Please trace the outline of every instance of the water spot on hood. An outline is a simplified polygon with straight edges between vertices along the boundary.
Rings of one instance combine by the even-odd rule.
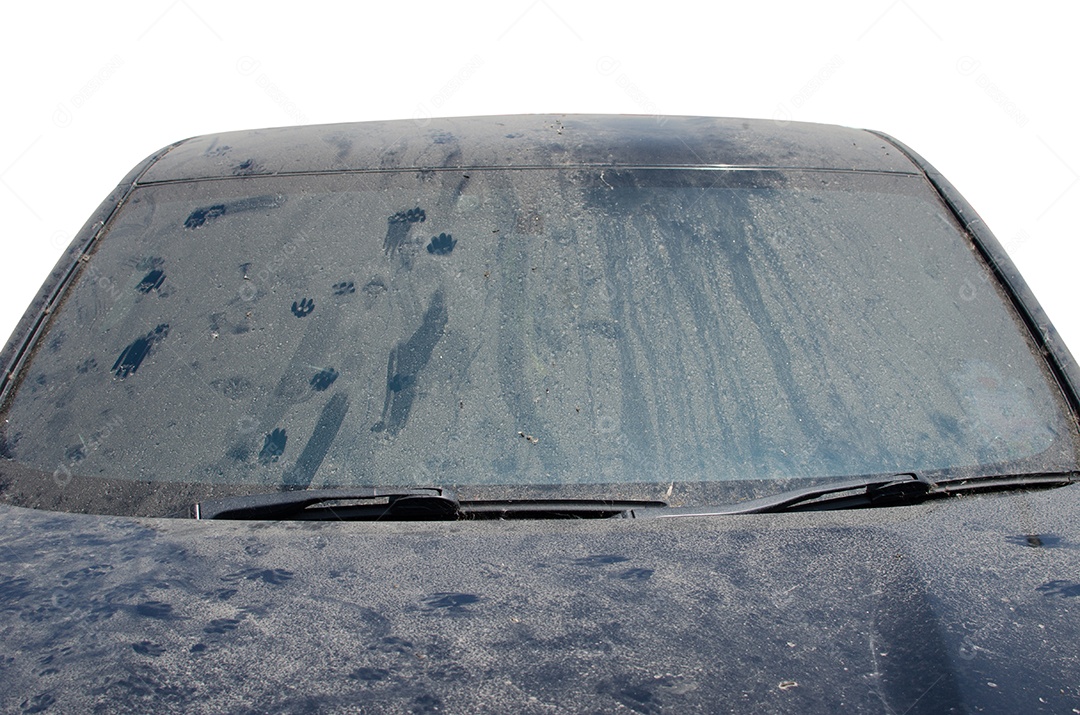
[[[582,566],[599,566],[625,562],[630,560],[628,557],[608,554],[606,555],[593,555],[576,559],[574,560],[574,564]]]
[[[42,693],[22,701],[20,705],[21,712],[26,714],[35,713],[42,713],[49,709],[55,702],[55,696],[49,693]]]
[[[475,603],[480,600],[479,596],[465,593],[438,593],[427,599],[427,605],[434,608],[458,607]]]
[[[272,585],[282,585],[288,582],[294,578],[293,572],[283,569],[266,569],[252,568],[229,574],[223,577],[222,581],[229,583],[245,580],[250,581],[260,581]]]
[[[426,609],[434,611],[443,611],[460,614],[468,612],[465,607],[480,602],[482,598],[474,594],[455,592],[441,592],[432,594],[423,598],[422,603]]]
[[[432,694],[422,694],[415,697],[412,701],[411,712],[415,715],[420,715],[426,713],[436,713],[443,712],[443,704],[440,698]]]
[[[231,618],[220,618],[211,620],[203,630],[204,633],[214,635],[221,635],[236,630],[241,623],[241,619]]]
[[[159,601],[148,601],[135,606],[134,610],[137,615],[149,618],[163,620],[172,620],[178,618],[173,613],[173,607],[171,604]]]
[[[619,579],[633,581],[641,581],[648,580],[654,573],[653,569],[637,568],[632,568],[621,572],[617,576]]]
[[[659,678],[653,678],[651,682],[645,679],[639,679],[624,675],[619,675],[611,680],[602,682],[597,687],[598,692],[608,695],[630,711],[644,715],[657,715],[669,709],[670,705],[661,697],[663,691],[660,687]]]
[[[244,552],[248,555],[256,558],[264,556],[270,553],[272,549],[270,545],[261,541],[257,541],[244,547]]]
[[[153,657],[158,657],[165,653],[165,647],[147,640],[143,640],[132,644],[132,648],[136,653]]]
[[[376,682],[386,679],[390,674],[388,670],[380,668],[361,667],[356,669],[351,672],[348,678],[352,680],[357,680],[365,682]]]
[[[1080,584],[1074,581],[1062,580],[1053,580],[1037,587],[1036,591],[1041,593],[1045,596],[1056,596],[1062,598],[1073,598],[1080,597]]]
[[[1044,534],[1025,534],[1005,537],[1007,541],[1012,544],[1034,548],[1057,548],[1062,546],[1060,537]]]

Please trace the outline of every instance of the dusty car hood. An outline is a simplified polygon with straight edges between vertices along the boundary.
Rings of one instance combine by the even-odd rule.
[[[466,712],[633,711],[643,713],[702,711],[1067,712],[1080,706],[1076,608],[1080,601],[1080,537],[1076,524],[1080,485],[1046,492],[955,499],[922,506],[854,512],[652,520],[407,524],[222,523],[68,515],[3,507],[0,516],[0,709],[30,712]]]

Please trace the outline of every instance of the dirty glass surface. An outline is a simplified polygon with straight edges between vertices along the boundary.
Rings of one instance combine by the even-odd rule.
[[[121,513],[163,513],[223,488],[241,491],[356,485],[443,485],[484,497],[573,495],[664,498],[673,503],[721,502],[790,488],[799,481],[894,472],[1076,468],[1076,431],[1058,392],[967,240],[921,177],[856,173],[591,169],[587,170],[440,171],[231,179],[139,187],[111,223],[38,345],[2,415],[4,455],[22,469],[22,483],[3,486],[9,501]]]

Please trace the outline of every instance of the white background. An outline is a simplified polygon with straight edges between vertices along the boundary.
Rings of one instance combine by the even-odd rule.
[[[0,138],[0,209],[5,220],[0,268],[0,339],[6,338],[63,249],[99,203],[136,162],[166,144],[192,135],[279,125],[480,114],[570,112],[711,115],[825,122],[882,130],[908,144],[943,172],[970,201],[1002,241],[1068,343],[1080,354],[1080,319],[1072,295],[1077,263],[1080,150],[1076,113],[1080,57],[1080,3],[956,4],[917,0],[868,0],[851,4],[675,2],[587,4],[568,0],[507,0],[498,3],[432,2],[229,4],[207,0],[146,0],[137,3],[5,4],[0,12],[3,101]]]

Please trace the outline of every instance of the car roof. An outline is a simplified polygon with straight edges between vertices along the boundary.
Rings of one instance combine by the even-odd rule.
[[[381,121],[261,129],[199,136],[174,144],[139,177],[139,184],[257,175],[484,168],[532,168],[592,166],[650,167],[728,167],[808,169],[916,173],[919,169],[893,144],[873,132],[831,125],[770,120],[612,115],[552,115],[477,116],[473,117]]]

